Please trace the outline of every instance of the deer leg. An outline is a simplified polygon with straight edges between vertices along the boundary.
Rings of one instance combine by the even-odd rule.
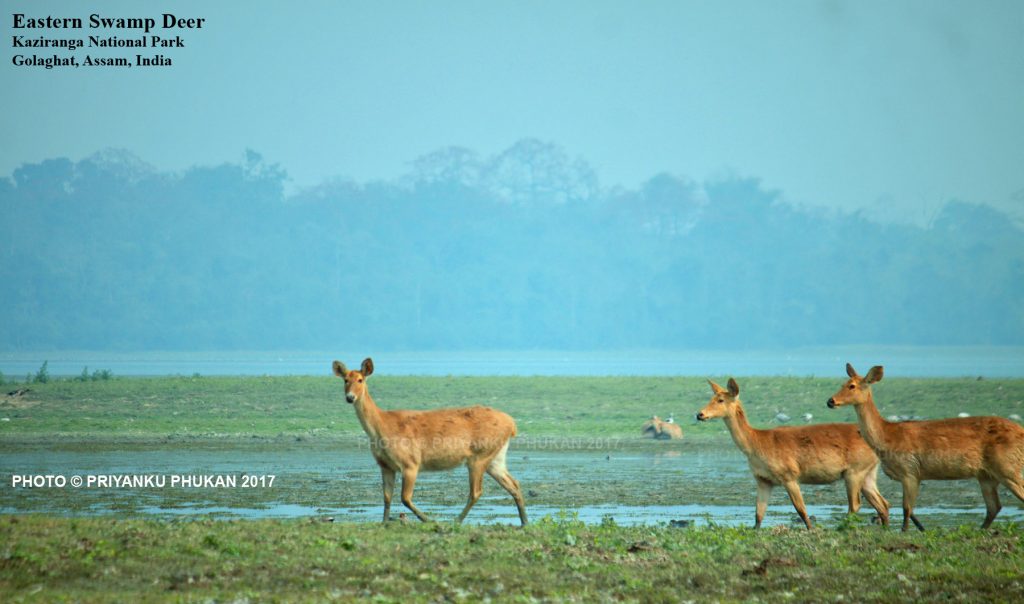
[[[998,481],[989,475],[978,479],[986,505],[986,516],[981,527],[983,529],[988,528],[1001,510],[1001,506],[998,493]]]
[[[887,527],[889,523],[889,502],[882,496],[877,487],[877,466],[873,466],[866,474],[862,488],[862,493],[869,503],[876,511],[883,526]]]
[[[390,520],[390,507],[395,484],[395,472],[389,468],[381,466],[383,496],[384,502],[383,521],[386,522]]]
[[[864,479],[863,475],[854,473],[848,470],[844,477],[848,500],[848,514],[855,514],[859,511],[861,504],[860,497],[860,493]]]
[[[764,518],[767,506],[773,486],[771,482],[757,478],[757,495],[755,509],[755,523],[754,528],[759,529]]]
[[[791,480],[784,484],[791,501],[809,531],[812,527],[811,522],[807,513],[798,482]]]
[[[461,524],[482,493],[482,483],[484,471],[484,465],[477,461],[472,461],[468,464],[469,482],[469,496],[467,504],[457,518],[456,522]]]
[[[412,501],[412,497],[418,472],[417,468],[404,468],[402,473],[401,499],[403,504],[417,516],[422,522],[432,522],[432,519],[417,508]]]
[[[1004,486],[1012,492],[1016,497],[1022,501],[1024,501],[1024,480],[1019,478],[1016,480],[1008,479],[1003,482]]]
[[[920,482],[916,477],[910,476],[906,476],[901,481],[903,489],[903,507],[904,517],[902,530],[905,531],[909,530],[909,524],[911,520],[919,530],[923,531],[925,530],[923,526],[913,513],[913,510],[919,490]]]
[[[514,499],[522,526],[525,526],[528,522],[525,506],[525,502],[522,495],[519,483],[506,471],[502,474],[488,470],[488,474],[498,482]]]
[[[511,475],[508,471],[506,465],[506,454],[508,445],[507,442],[487,467],[487,473],[503,487],[513,498],[517,507],[518,512],[522,526],[525,526],[528,522],[525,504],[519,483]]]

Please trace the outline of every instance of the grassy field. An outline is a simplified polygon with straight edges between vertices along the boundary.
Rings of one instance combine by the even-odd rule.
[[[176,439],[221,441],[263,439],[344,440],[363,435],[351,405],[344,403],[341,380],[329,377],[173,377],[148,379],[126,378],[92,382],[61,381],[31,385],[28,394],[0,399],[0,433],[0,445],[38,441],[116,441],[157,442]],[[696,424],[691,418],[711,397],[705,380],[694,378],[602,377],[372,377],[371,393],[382,408],[431,408],[480,404],[493,406],[511,414],[517,421],[521,438],[606,438],[635,440],[642,422],[652,415],[675,415],[689,439],[727,439],[721,422]],[[949,417],[961,412],[1006,416],[1013,413],[1024,415],[1024,380],[924,379],[888,378],[874,387],[882,414],[918,415],[927,418]],[[846,379],[841,366],[835,378],[740,378],[741,396],[754,426],[767,426],[779,410],[801,423],[803,413],[813,414],[812,422],[855,422],[852,409],[829,410],[824,403]]]
[[[865,518],[824,520],[812,533],[781,526],[759,531],[725,527],[616,526],[613,521],[587,526],[572,520],[572,507],[610,501],[639,506],[689,503],[749,506],[753,516],[753,482],[743,471],[728,480],[683,472],[697,460],[739,456],[720,421],[696,424],[691,418],[711,396],[705,380],[690,378],[466,378],[373,376],[370,390],[385,409],[479,404],[493,405],[514,415],[520,427],[511,468],[527,477],[537,448],[555,448],[568,464],[594,443],[613,451],[599,472],[536,473],[528,481],[528,505],[563,506],[569,513],[541,518],[523,531],[502,525],[472,526],[322,522],[323,514],[295,520],[212,520],[202,515],[173,520],[148,516],[143,506],[220,505],[230,507],[282,503],[379,506],[379,478],[361,443],[362,431],[337,379],[325,377],[163,378],[33,384],[25,395],[0,399],[0,453],[20,455],[19,459],[73,459],[98,452],[121,464],[145,454],[154,459],[193,455],[203,460],[267,458],[272,468],[287,456],[327,458],[347,450],[357,468],[342,485],[337,462],[281,477],[274,489],[195,492],[93,491],[0,488],[0,507],[25,512],[52,509],[55,515],[21,514],[0,516],[0,601],[325,601],[361,598],[379,601],[754,601],[1021,600],[1024,596],[1024,526],[1001,517],[990,532],[975,530],[982,517],[974,512],[926,533],[904,534],[867,525]],[[938,418],[959,414],[1024,415],[1024,380],[916,379],[888,378],[874,388],[882,413]],[[814,414],[811,423],[855,420],[852,409],[828,410],[824,403],[844,381],[836,378],[740,378],[742,395],[754,425],[767,426],[779,410],[801,423],[804,412]],[[465,497],[464,472],[424,476],[416,498],[458,511]],[[919,505],[953,504],[969,510],[982,504],[975,482],[926,482]],[[681,443],[657,443],[639,439],[639,424],[652,414],[674,414],[686,433]],[[658,473],[613,472],[619,455],[663,462]],[[841,504],[841,487],[807,487],[807,503]],[[898,508],[899,486],[883,477],[881,491]],[[100,502],[114,515],[90,517]],[[771,503],[788,504],[779,488]],[[0,465],[0,473],[31,470]]]
[[[1024,527],[1008,525],[992,531],[969,529],[903,534],[866,527],[811,532],[781,528],[759,531],[723,528],[682,529],[650,527],[585,526],[567,519],[542,522],[522,530],[509,527],[463,527],[397,523],[351,525],[303,521],[200,521],[173,523],[152,520],[70,519],[25,516],[0,518],[0,590],[6,602],[65,601],[177,601],[184,602],[333,601],[366,600],[380,602],[435,601],[469,602],[606,601],[676,602],[681,601],[1021,601],[1024,597]]]

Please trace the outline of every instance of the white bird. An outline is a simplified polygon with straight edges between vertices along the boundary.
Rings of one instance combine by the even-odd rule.
[[[785,423],[789,422],[791,418],[785,413],[780,411],[775,416],[772,420],[778,423]]]
[[[960,412],[958,415],[959,418],[965,418],[970,417],[970,414],[965,412]]]
[[[901,420],[900,416],[896,415],[891,415],[886,418],[890,422],[897,422],[901,421]]]
[[[1022,419],[1020,415],[1016,414],[1010,414],[1007,419],[1013,420],[1011,421],[1021,422]]]
[[[803,416],[803,420],[808,423],[810,423],[813,419],[813,415],[810,413],[804,413]]]

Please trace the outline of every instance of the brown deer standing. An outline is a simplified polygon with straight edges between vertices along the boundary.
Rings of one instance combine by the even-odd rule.
[[[362,362],[360,370],[349,370],[338,360],[333,361],[333,374],[344,379],[346,400],[354,405],[357,416],[369,438],[371,451],[381,470],[384,502],[384,522],[388,521],[396,471],[402,473],[401,502],[423,522],[432,521],[411,501],[418,472],[448,470],[465,463],[469,473],[469,500],[456,521],[461,523],[482,494],[483,473],[487,473],[513,496],[522,525],[528,524],[525,505],[519,484],[506,469],[506,456],[510,438],[516,435],[516,424],[509,415],[491,408],[479,406],[422,411],[384,411],[377,406],[368,391],[366,380],[373,372],[373,361],[369,357]]]
[[[755,529],[761,525],[773,486],[782,485],[786,490],[797,512],[807,528],[811,528],[799,484],[830,484],[842,478],[846,484],[849,514],[859,511],[861,492],[876,511],[883,525],[888,525],[888,503],[877,490],[876,477],[879,460],[857,432],[857,425],[837,423],[787,427],[762,430],[754,429],[749,423],[739,397],[739,385],[730,377],[727,390],[709,380],[713,393],[711,400],[696,416],[701,421],[723,417],[737,447],[747,456],[750,468],[757,482],[756,518]]]
[[[1024,428],[1008,420],[997,417],[972,417],[922,421],[890,422],[883,419],[875,405],[870,385],[881,380],[884,374],[883,366],[872,367],[866,376],[861,377],[848,362],[846,368],[849,378],[827,403],[829,409],[851,404],[855,406],[861,433],[880,458],[886,475],[902,484],[903,492],[904,531],[908,530],[910,520],[923,532],[924,528],[913,512],[921,480],[947,480],[977,478],[988,510],[982,528],[988,528],[1001,509],[997,488],[1001,483],[1024,502]]]

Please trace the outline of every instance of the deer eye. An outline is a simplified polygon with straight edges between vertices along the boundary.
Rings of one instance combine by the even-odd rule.
[[[358,383],[363,383],[363,379],[361,377],[359,380],[358,378]]]
[[[855,389],[855,385],[854,384],[850,384],[848,388],[851,390]]]

